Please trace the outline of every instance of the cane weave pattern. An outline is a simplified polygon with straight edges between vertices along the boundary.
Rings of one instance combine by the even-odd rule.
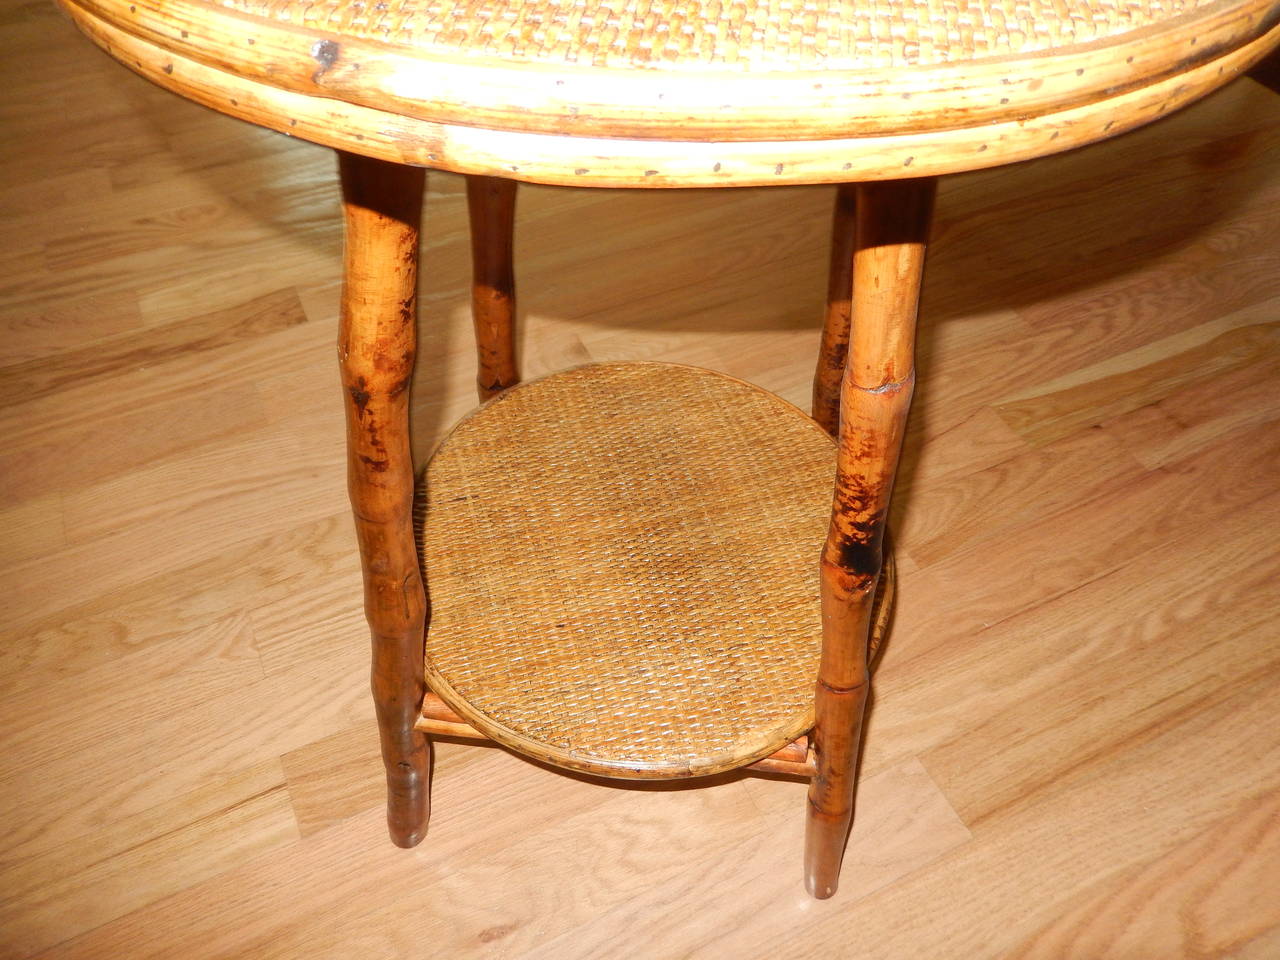
[[[1214,0],[222,0],[223,5],[258,16],[295,23],[345,36],[381,40],[436,56],[495,58],[541,64],[631,68],[771,70],[852,70],[961,62],[1008,54],[1027,54],[1114,37],[1208,5]]]
[[[779,748],[810,728],[821,637],[818,562],[831,508],[835,457],[833,441],[798,409],[755,387],[704,370],[666,364],[607,364],[579,368],[513,388],[462,422],[431,459],[426,475],[422,546],[432,613],[427,642],[427,679],[433,690],[487,734],[503,742],[532,741],[551,762],[623,776],[685,776],[733,768]]]

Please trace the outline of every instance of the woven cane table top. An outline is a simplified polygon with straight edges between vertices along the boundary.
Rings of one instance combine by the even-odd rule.
[[[928,176],[1028,159],[1109,137],[1157,118],[1223,85],[1280,43],[1280,0],[57,0],[82,30],[119,60],[163,86],[224,112],[310,140],[379,158],[469,173],[584,186],[660,187],[808,183]]]
[[[293,23],[338,35],[376,40],[439,56],[463,56],[545,64],[673,70],[857,70],[878,67],[907,67],[1039,52],[1116,37],[1210,5],[1215,0],[479,0],[210,0],[254,16]]]
[[[426,675],[431,689],[476,728],[504,745],[562,766],[619,777],[686,777],[738,767],[773,752],[810,728],[821,637],[818,562],[831,507],[835,445],[804,413],[758,388],[708,371],[664,363],[590,365],[516,387],[482,407],[454,430],[427,466],[422,546],[432,614],[426,642]]]

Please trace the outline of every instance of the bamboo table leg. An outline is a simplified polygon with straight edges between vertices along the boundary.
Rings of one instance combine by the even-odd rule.
[[[852,277],[855,234],[855,210],[856,184],[841,184],[837,188],[833,215],[827,303],[823,333],[813,385],[812,418],[829,433],[835,437],[839,424],[840,385],[845,371],[850,331]]]
[[[877,583],[881,570],[884,527],[914,382],[914,333],[926,243],[936,183],[931,179],[865,183],[857,187],[856,233],[852,285],[852,331],[840,394],[838,462],[832,518],[821,562],[823,645],[816,693],[815,752],[818,772],[810,784],[806,840],[806,887],[817,898],[834,894],[853,808],[856,769],[868,686],[867,644]]]
[[[426,736],[415,728],[425,691],[423,634],[426,604],[412,525],[414,479],[409,440],[409,391],[416,349],[416,291],[419,224],[424,183],[424,170],[339,152],[345,224],[344,279],[341,308],[339,351],[348,427],[348,484],[363,565],[366,613],[372,634],[372,683],[388,785],[388,822],[392,840],[401,847],[415,846],[425,834],[429,812],[430,747]]]
[[[479,364],[477,382],[481,402],[518,383],[520,379],[516,361],[514,316],[515,304],[513,254],[514,211],[517,186],[515,181],[493,177],[473,175],[466,177],[471,236],[473,271],[472,309]]]

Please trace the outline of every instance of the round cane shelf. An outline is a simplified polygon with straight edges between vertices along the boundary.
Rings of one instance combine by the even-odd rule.
[[[163,86],[226,113],[306,139],[381,159],[530,181],[595,186],[649,187],[809,183],[930,176],[1027,159],[1112,136],[1162,116],[1226,83],[1280,42],[1279,0],[623,0],[98,0],[57,0],[82,30],[121,62]]]
[[[693,777],[740,767],[770,754],[810,730],[820,646],[819,559],[831,508],[835,452],[833,441],[800,410],[755,386],[709,371],[667,363],[592,364],[514,387],[459,423],[426,467],[420,537],[432,610],[425,648],[427,684],[444,702],[485,736],[525,754],[568,768],[623,778]],[[882,601],[876,615],[878,644],[888,606]]]

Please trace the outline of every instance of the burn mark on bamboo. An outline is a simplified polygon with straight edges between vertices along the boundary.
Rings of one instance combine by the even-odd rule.
[[[880,553],[879,544],[872,544],[856,541],[842,540],[837,547],[840,566],[845,570],[863,576],[873,576],[878,571],[880,564]]]
[[[371,398],[371,393],[366,389],[367,385],[366,379],[362,375],[356,379],[354,384],[348,387],[348,391],[356,408],[358,417],[363,418],[365,412],[368,404]]]
[[[859,577],[874,577],[880,570],[884,524],[884,510],[877,510],[867,513],[864,507],[854,507],[846,513],[838,530],[833,529],[830,541],[830,559],[836,562],[842,569]]]
[[[319,65],[312,77],[312,82],[318,83],[323,75],[332,67],[339,57],[340,51],[339,45],[331,40],[319,40],[311,47],[311,56]]]

